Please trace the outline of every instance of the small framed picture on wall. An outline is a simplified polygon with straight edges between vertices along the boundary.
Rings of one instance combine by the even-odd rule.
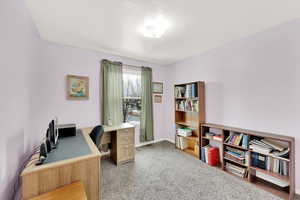
[[[160,95],[154,95],[154,102],[157,103],[162,103],[162,96]]]
[[[68,75],[67,76],[67,100],[88,100],[89,98],[89,77],[84,76]]]
[[[153,93],[158,94],[163,94],[163,83],[161,82],[153,82]]]

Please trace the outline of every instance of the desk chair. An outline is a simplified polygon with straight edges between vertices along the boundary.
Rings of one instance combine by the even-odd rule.
[[[98,147],[100,146],[102,137],[104,133],[104,130],[102,126],[100,125],[98,126],[97,126],[91,131],[90,136],[95,145]]]

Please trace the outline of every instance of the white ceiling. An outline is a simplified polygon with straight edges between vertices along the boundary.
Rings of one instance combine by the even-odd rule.
[[[241,38],[264,30],[268,28],[300,17],[300,0],[105,0],[26,0],[42,39],[69,45],[132,58],[159,64],[169,64],[219,46],[227,42]],[[170,22],[170,27],[162,37],[158,39],[144,37],[140,32],[140,28],[146,18],[158,16],[156,15],[162,15]]]

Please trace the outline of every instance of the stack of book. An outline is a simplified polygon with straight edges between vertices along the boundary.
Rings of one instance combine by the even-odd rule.
[[[247,169],[242,167],[239,167],[235,165],[228,162],[227,161],[225,167],[227,171],[240,177],[245,178],[247,175]]]
[[[210,139],[216,140],[222,142],[222,135],[211,132],[207,132],[206,134],[205,132],[205,137],[209,138]]]
[[[288,176],[289,172],[288,162],[287,161],[276,158],[271,157],[266,155],[262,155],[258,153],[253,152],[251,158],[252,156],[252,166],[266,170],[276,173],[277,173],[281,175]]]
[[[217,166],[219,162],[219,149],[217,147],[213,147],[209,145],[206,146],[201,148],[201,160],[206,163],[213,166]]]
[[[184,137],[176,136],[176,147],[182,150],[186,149],[188,146],[186,139]]]
[[[230,132],[230,134],[225,141],[225,143],[231,144],[234,145],[241,146],[247,149],[248,147],[249,136],[241,133]]]
[[[255,140],[251,140],[250,143],[250,144],[249,148],[254,151],[257,152],[264,154],[269,154],[273,149],[272,147],[262,141],[254,139]]]
[[[184,136],[185,137],[193,135],[192,134],[192,129],[187,127],[182,127],[184,128],[178,128],[177,130],[177,134],[180,136]]]
[[[188,98],[194,98],[198,96],[197,88],[197,84],[195,83],[191,84],[186,85],[185,92],[185,97]]]
[[[287,158],[289,157],[289,148],[288,148],[281,144],[275,142],[269,139],[254,139],[250,141],[250,146],[249,146],[252,151],[260,153],[265,155],[269,155],[269,154],[280,157]]]
[[[247,152],[230,147],[227,146],[225,149],[224,154],[225,158],[229,159],[230,160],[234,161],[238,163],[248,165],[248,160],[249,162],[248,156],[248,152]]]

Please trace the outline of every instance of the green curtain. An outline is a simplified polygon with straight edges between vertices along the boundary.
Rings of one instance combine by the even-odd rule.
[[[102,70],[102,124],[107,125],[109,124],[109,120],[111,121],[112,125],[118,125],[122,124],[123,120],[123,82],[122,67],[122,63],[118,62],[113,62],[106,60],[102,60],[101,64]]]
[[[140,134],[140,141],[143,142],[150,141],[154,140],[153,127],[153,108],[152,87],[152,69],[148,67],[142,67],[141,80],[142,93],[141,94],[141,105],[142,103],[141,112],[141,116],[140,129],[141,127]]]

